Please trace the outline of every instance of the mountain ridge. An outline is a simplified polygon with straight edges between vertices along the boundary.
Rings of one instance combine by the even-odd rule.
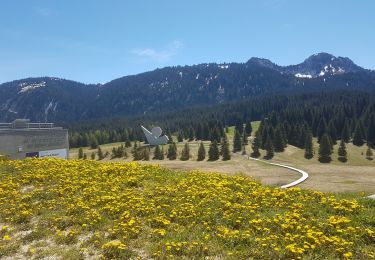
[[[163,112],[197,106],[218,104],[246,99],[254,96],[309,91],[319,91],[329,89],[351,88],[356,89],[375,90],[375,72],[361,68],[348,58],[337,57],[326,53],[322,53],[313,55],[300,64],[287,66],[280,66],[266,59],[260,58],[252,58],[244,63],[205,63],[196,65],[167,67],[134,75],[121,77],[104,84],[86,84],[54,77],[31,78],[0,84],[0,121],[9,121],[16,118],[29,118],[35,121],[49,121],[64,122],[116,116],[121,116]]]

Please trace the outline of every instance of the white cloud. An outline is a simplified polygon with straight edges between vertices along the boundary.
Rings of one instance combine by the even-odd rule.
[[[40,16],[48,17],[52,15],[52,13],[53,13],[51,9],[49,8],[35,7],[37,8],[34,8],[35,15],[36,14]]]
[[[168,44],[167,48],[163,50],[158,50],[151,48],[139,48],[133,49],[129,52],[143,58],[144,58],[161,63],[170,61],[172,57],[178,54],[179,52],[183,47],[183,43],[180,41],[175,40],[169,44]]]

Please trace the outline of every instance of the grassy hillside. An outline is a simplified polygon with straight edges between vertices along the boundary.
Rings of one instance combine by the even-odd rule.
[[[375,202],[368,199],[357,201],[344,196],[337,197],[319,192],[296,189],[283,190],[264,186],[245,176],[232,176],[213,173],[171,171],[155,165],[141,165],[137,163],[100,163],[89,161],[46,159],[29,159],[21,161],[0,161],[0,257],[25,258],[61,257],[65,259],[96,258],[124,258],[133,257],[162,259],[171,258],[186,259],[207,257],[233,259],[247,258],[266,259],[287,259],[294,258],[321,259],[344,258],[367,259],[375,257]]]

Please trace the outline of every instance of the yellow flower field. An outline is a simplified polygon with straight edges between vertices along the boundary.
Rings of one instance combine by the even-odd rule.
[[[100,163],[91,161],[47,159],[28,159],[21,161],[0,161],[0,257],[41,258],[51,256],[59,256],[65,259],[94,258],[147,258],[162,259],[167,258],[254,259],[375,259],[375,206],[372,201],[343,199],[327,194],[295,188],[286,190],[263,186],[247,177],[197,172],[175,172],[153,165],[141,165],[137,163]]]

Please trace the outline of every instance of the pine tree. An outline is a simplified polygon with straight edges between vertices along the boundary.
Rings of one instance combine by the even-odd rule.
[[[90,148],[92,149],[96,149],[98,146],[98,142],[97,138],[93,135],[91,135],[90,140]]]
[[[149,147],[145,147],[143,151],[143,160],[148,161],[150,160],[150,152]]]
[[[280,128],[278,126],[275,131],[274,141],[273,139],[274,148],[275,152],[283,152],[284,150],[285,144],[284,142],[282,133]]]
[[[83,155],[83,160],[87,160],[87,154],[85,152]]]
[[[305,152],[304,157],[307,159],[311,159],[314,155],[312,139],[312,135],[311,132],[308,132],[306,136],[305,145]]]
[[[158,144],[155,148],[154,153],[154,155],[153,159],[159,160],[163,160],[161,159],[162,157],[162,153],[161,149],[159,145]]]
[[[349,143],[351,134],[350,135],[350,130],[349,125],[347,120],[346,119],[342,130],[341,137],[341,139],[344,140],[345,143]]]
[[[209,156],[208,160],[211,161],[215,161],[219,159],[219,151],[218,146],[216,141],[212,141],[214,142],[211,142],[208,154]]]
[[[373,160],[373,154],[372,150],[370,146],[369,145],[366,151],[366,158],[369,160]]]
[[[125,147],[128,147],[126,148],[131,147],[131,141],[128,139],[126,139],[125,142]]]
[[[268,135],[267,140],[265,144],[266,154],[265,159],[272,159],[274,155],[274,146],[272,140],[270,136],[269,137]]]
[[[248,136],[244,130],[242,137],[242,145],[247,145],[248,143]]]
[[[331,156],[332,152],[331,145],[330,137],[326,133],[322,135],[322,136],[319,148],[319,161],[323,163],[329,163],[331,160]]]
[[[194,140],[195,132],[194,134],[194,130],[191,126],[189,129],[188,137],[188,141],[193,141]]]
[[[96,155],[95,152],[92,152],[91,155],[91,160],[95,160]]]
[[[252,128],[251,123],[252,122],[248,121],[245,126],[245,131],[248,137],[249,136],[250,136],[252,132]]]
[[[183,150],[182,149],[180,160],[185,161],[189,160],[190,156],[190,151],[189,144],[187,143],[185,143]]]
[[[375,115],[372,115],[369,120],[369,122],[367,130],[367,145],[370,147],[374,148],[375,146]]]
[[[179,142],[183,142],[183,136],[181,132],[178,132],[177,141]]]
[[[329,123],[327,130],[331,140],[332,144],[336,144],[337,142],[337,132],[334,124],[332,120]]]
[[[205,159],[206,155],[205,147],[204,146],[202,141],[199,146],[198,152],[198,156],[197,161],[203,161]]]
[[[84,153],[83,154],[83,149],[81,146],[78,151],[78,159],[83,159]]]
[[[363,139],[364,139],[362,134],[361,127],[359,123],[357,123],[354,133],[353,138],[353,144],[357,146],[362,146],[364,143]]]
[[[347,155],[346,146],[344,140],[341,140],[340,143],[338,150],[338,160],[342,162],[346,162],[347,160]]]
[[[223,138],[223,142],[222,144],[221,151],[222,159],[223,161],[230,160],[231,158],[230,152],[229,145],[227,138]]]
[[[240,151],[241,151],[242,146],[241,137],[240,133],[237,131],[235,131],[235,133],[233,141],[233,151],[234,153]]]
[[[97,152],[98,156],[98,160],[100,160],[104,159],[104,155],[100,146],[98,146],[98,151]]]
[[[164,152],[164,146],[161,146],[161,148],[159,160],[164,160],[165,157]]]
[[[252,143],[252,148],[253,152],[249,155],[254,158],[258,158],[260,155],[259,149],[260,147],[260,142],[258,132],[255,136],[255,137]]]
[[[318,125],[317,130],[317,139],[319,144],[321,139],[322,135],[327,132],[327,126],[326,122],[324,118],[321,118],[321,119]]]
[[[167,158],[170,160],[175,160],[177,157],[177,148],[175,143],[174,142],[170,144],[169,145],[167,153]]]

